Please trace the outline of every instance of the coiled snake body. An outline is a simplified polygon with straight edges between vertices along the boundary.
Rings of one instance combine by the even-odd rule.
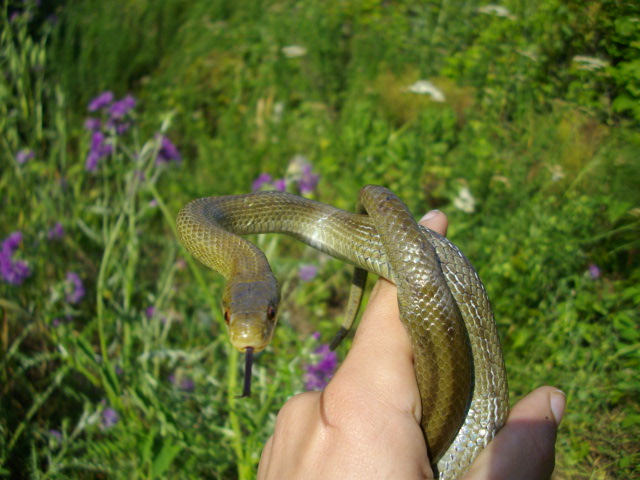
[[[463,473],[506,421],[508,410],[508,388],[500,343],[489,301],[478,275],[463,254],[443,236],[417,224],[404,204],[389,189],[368,185],[360,191],[359,208],[362,213],[352,213],[287,193],[263,192],[243,195],[201,198],[188,203],[178,214],[177,224],[179,240],[199,260],[228,279],[223,294],[223,307],[231,343],[250,357],[271,341],[279,299],[278,287],[264,254],[254,245],[237,235],[253,233],[285,233],[356,267],[357,297],[368,271],[388,279],[397,285],[401,317],[411,339],[416,377],[421,397],[423,413],[421,425],[427,441],[429,456],[440,479],[454,478]]]

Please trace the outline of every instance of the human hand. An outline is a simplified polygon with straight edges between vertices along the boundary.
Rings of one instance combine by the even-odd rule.
[[[421,403],[413,367],[413,355],[408,335],[400,321],[395,286],[381,278],[375,286],[347,357],[323,392],[307,392],[289,399],[278,414],[274,433],[265,445],[258,470],[258,479],[311,478],[367,478],[433,478],[426,447],[420,427]],[[526,396],[514,406],[504,427],[473,463],[464,479],[504,478],[537,479],[550,477],[554,467],[554,446],[557,429],[563,414],[566,400],[563,393],[551,387],[541,387]],[[442,234],[446,234],[447,220],[444,214],[433,210],[420,223]]]

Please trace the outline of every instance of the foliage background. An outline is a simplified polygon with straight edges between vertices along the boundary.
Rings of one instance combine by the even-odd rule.
[[[375,183],[391,187],[418,216],[434,206],[450,215],[449,237],[473,260],[490,294],[503,340],[513,402],[541,383],[559,386],[568,394],[568,408],[559,433],[556,478],[633,478],[640,474],[640,333],[638,328],[640,196],[640,7],[631,1],[514,0],[493,6],[480,1],[255,1],[149,0],[5,2],[1,13],[0,64],[0,239],[21,230],[19,255],[32,272],[20,286],[0,282],[0,475],[15,478],[251,478],[279,407],[290,396],[304,389],[303,371],[318,343],[308,334],[318,329],[326,341],[335,331],[348,286],[348,268],[284,239],[260,238],[286,295],[273,345],[258,359],[254,398],[237,402],[239,360],[226,341],[218,306],[221,278],[196,264],[175,241],[173,218],[181,206],[195,197],[248,192],[259,173],[284,177],[294,156],[303,155],[321,177],[313,198],[350,210],[361,185]],[[132,130],[114,139],[113,150],[94,173],[84,169],[92,138],[83,126],[89,101],[104,90],[137,98]],[[158,165],[158,131],[174,140],[183,162]],[[444,103],[408,90],[419,79],[428,79],[446,95]],[[69,303],[67,272],[78,272],[86,291],[81,302]],[[300,262],[317,266],[320,278],[306,283],[297,277]],[[47,233],[59,221],[65,236],[53,241]],[[299,56],[287,56],[286,46],[302,46]],[[34,155],[22,164],[17,155],[23,149]]]

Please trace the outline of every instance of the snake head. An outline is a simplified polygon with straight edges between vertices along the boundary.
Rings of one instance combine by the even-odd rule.
[[[235,280],[227,283],[224,291],[222,300],[224,317],[229,337],[232,344],[237,350],[244,353],[249,347],[256,353],[264,349],[271,341],[276,323],[278,306],[280,297],[276,281],[272,278],[267,281],[263,280],[257,281],[245,281]]]

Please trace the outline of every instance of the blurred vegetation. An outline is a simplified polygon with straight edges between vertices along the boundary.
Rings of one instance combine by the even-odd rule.
[[[285,239],[259,238],[283,286],[285,300],[274,342],[258,359],[253,398],[236,401],[240,365],[224,334],[219,307],[221,279],[193,261],[175,241],[173,218],[182,205],[195,197],[248,192],[259,173],[284,177],[295,155],[303,155],[321,177],[313,198],[352,210],[360,186],[371,182],[393,188],[417,216],[436,206],[450,218],[449,236],[475,264],[491,297],[502,337],[513,402],[542,383],[559,386],[568,394],[568,408],[559,433],[556,478],[632,478],[640,475],[640,331],[638,325],[640,286],[640,4],[607,0],[586,3],[570,0],[508,1],[496,6],[477,1],[436,2],[116,0],[105,2],[4,2],[0,16],[0,182],[1,240],[18,230],[24,234],[17,255],[28,264],[32,274],[19,286],[0,282],[0,475],[13,478],[165,477],[170,478],[251,478],[279,407],[291,395],[304,389],[303,368],[318,343],[308,333],[318,329],[326,342],[335,330],[348,289],[349,271],[340,264]],[[113,151],[95,173],[84,169],[92,138],[84,127],[89,101],[104,90],[137,98],[130,131],[112,138]],[[161,148],[158,133],[171,138],[182,154],[182,164],[155,165]],[[75,305],[66,300],[68,271],[79,273],[87,292]],[[301,262],[318,266],[320,279],[305,283],[296,275]],[[64,237],[53,241],[47,233],[59,221],[64,228]],[[425,92],[427,79],[443,98]],[[33,158],[19,162],[20,151],[33,152]]]

